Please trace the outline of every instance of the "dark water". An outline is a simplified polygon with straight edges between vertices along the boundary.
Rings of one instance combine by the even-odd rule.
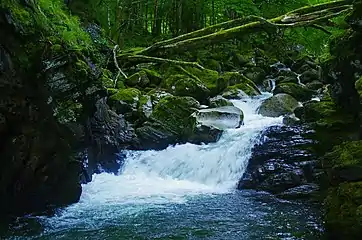
[[[262,131],[268,127],[282,124],[282,118],[269,118],[258,115],[256,110],[263,100],[272,94],[265,94],[257,98],[233,101],[234,105],[244,110],[244,124],[241,128],[226,130],[220,140],[216,143],[205,145],[186,144],[168,148],[162,151],[129,152],[121,173],[117,176],[103,173],[95,176],[92,182],[84,186],[80,202],[60,211],[53,217],[35,217],[21,218],[9,226],[5,224],[0,232],[1,239],[66,239],[72,240],[83,239],[93,240],[104,239],[110,240],[127,239],[273,239],[320,239],[321,228],[320,207],[306,203],[282,201],[269,194],[251,191],[235,191],[237,182],[244,173],[251,155],[253,146],[260,141]]]
[[[84,218],[79,221],[79,212],[64,218],[60,217],[24,219],[12,225],[6,234],[2,239],[92,239],[184,239],[319,239],[322,231],[318,206],[304,203],[281,201],[270,195],[251,191],[232,192],[234,193],[188,197],[184,203],[137,205],[110,205],[108,209],[104,209],[103,214],[95,211],[96,215],[90,216],[84,213]]]

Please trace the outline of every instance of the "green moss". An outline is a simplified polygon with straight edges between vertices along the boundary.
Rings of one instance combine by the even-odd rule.
[[[355,83],[355,87],[360,97],[361,100],[362,98],[362,77],[360,77]]]
[[[352,183],[341,183],[338,187],[330,189],[327,197],[325,201],[325,208],[326,212],[325,219],[325,223],[327,232],[336,239],[359,239],[362,233],[362,217],[361,213],[362,207],[362,182],[356,182]]]
[[[191,135],[194,130],[196,126],[196,119],[191,116],[195,109],[199,107],[199,103],[195,99],[190,97],[185,97],[167,96],[162,98],[154,108],[154,110],[151,116],[156,121],[161,124],[161,128],[178,136],[181,138],[186,138]]]
[[[150,117],[151,113],[152,115],[153,107],[151,97],[152,96],[146,95],[142,95],[140,98],[139,102],[138,111],[139,117],[141,120],[145,120]]]
[[[133,104],[136,100],[138,103],[141,93],[138,89],[132,88],[128,88],[126,89],[122,89],[120,90],[115,94],[110,97],[110,100],[115,101],[121,101],[132,104],[132,102]]]
[[[278,94],[264,101],[261,105],[258,112],[264,116],[273,117],[278,117],[283,115],[292,114],[293,112],[299,105],[298,101],[291,96],[287,94]]]
[[[134,74],[127,78],[125,82],[126,84],[127,85],[133,87],[137,86],[142,88],[147,86],[150,82],[149,77],[148,79],[147,73],[143,70],[140,71]]]
[[[145,68],[141,70],[146,73],[146,74],[150,81],[151,85],[157,86],[161,83],[162,79],[161,73],[160,75],[156,70],[147,69]]]
[[[207,69],[203,69],[203,70],[196,68],[190,67],[186,67],[184,72],[191,77],[199,80],[210,90],[213,95],[218,93],[217,92],[219,91],[219,87],[217,83],[219,76],[218,72],[213,70]]]
[[[244,91],[242,88],[245,88],[247,94],[250,95],[254,95],[252,92],[258,93],[255,95],[260,94],[260,91],[255,84],[255,83],[245,76],[244,75],[237,72],[225,72],[218,80],[219,86],[224,86],[224,88],[228,87],[229,85],[229,90],[237,88]],[[237,84],[242,84],[245,86],[239,85]]]
[[[326,161],[328,161],[330,165],[331,164],[333,168],[342,168],[346,167],[361,166],[362,168],[362,141],[348,141],[350,142],[345,142],[341,144],[334,147],[332,151],[325,156]]]
[[[241,83],[234,85],[226,88],[226,91],[237,92],[235,91],[240,90],[247,94],[249,96],[255,96],[259,94],[259,92],[255,91],[255,89],[253,87],[246,83]]]
[[[209,90],[208,89],[199,79],[191,78],[191,77],[179,74],[177,74],[169,77],[165,80],[164,85],[169,91],[175,95],[180,96],[188,96],[193,97],[199,101],[204,101],[208,98],[209,94]]]
[[[290,95],[297,99],[299,101],[306,101],[311,99],[314,94],[316,94],[316,92],[298,84],[292,83],[282,83],[276,87],[273,93],[276,94],[281,93],[285,93]]]

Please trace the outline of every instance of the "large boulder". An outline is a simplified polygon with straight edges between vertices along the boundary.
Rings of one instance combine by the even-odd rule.
[[[217,96],[213,98],[210,98],[209,101],[209,105],[211,108],[227,106],[233,106],[233,103],[230,101],[226,99],[221,96]]]
[[[155,105],[149,121],[145,123],[142,127],[136,129],[136,132],[140,140],[141,148],[146,149],[152,148],[159,149],[165,148],[170,144],[174,144],[187,141],[188,137],[192,135],[196,126],[196,119],[190,115],[198,109],[200,105],[196,99],[190,97],[165,96]]]
[[[232,128],[236,128],[240,127],[243,123],[243,112],[239,108],[232,106],[224,106],[222,107],[203,109],[197,111],[192,115],[196,117],[197,122],[203,125],[208,126],[222,130]]]
[[[265,130],[262,135],[263,142],[254,146],[250,160],[246,170],[239,182],[238,189],[252,189],[265,191],[277,194],[287,193],[293,191],[298,187],[308,184],[317,183],[321,170],[317,168],[317,158],[307,147],[314,142],[301,134],[308,129],[301,127],[274,126]]]
[[[362,141],[353,141],[349,142],[345,142],[341,144],[334,147],[332,151],[328,153],[324,156],[323,161],[324,166],[328,169],[329,177],[331,182],[339,182],[348,181],[352,182],[358,181],[362,181]]]
[[[264,100],[258,110],[258,113],[264,116],[271,117],[277,117],[285,115],[292,114],[296,108],[300,106],[300,103],[294,98],[288,94],[281,93],[273,96],[271,98]]]
[[[88,131],[87,134],[91,140],[87,149],[88,162],[87,165],[87,173],[90,177],[94,172],[99,173],[98,166],[101,166],[102,170],[108,172],[117,173],[122,164],[123,163],[118,154],[122,149],[128,148],[137,148],[138,144],[134,131],[125,120],[123,116],[116,113],[109,108],[104,98],[97,101],[95,106],[96,110],[93,115],[89,119]]]
[[[311,90],[304,86],[298,84],[292,83],[283,83],[278,85],[277,85],[273,92],[274,94],[283,93],[289,94],[299,101],[307,101],[311,99],[316,93],[316,91]]]
[[[109,98],[108,102],[112,109],[113,109],[119,114],[123,114],[128,113],[134,111],[136,111],[140,100],[141,94],[141,93],[138,89],[134,88],[128,88],[126,89],[121,89],[111,96]]]
[[[132,87],[139,87],[143,88],[149,85],[150,83],[150,79],[149,79],[147,74],[146,71],[142,70],[128,77],[125,81],[126,85]]]
[[[196,78],[188,77],[190,76],[180,74],[176,74],[176,75],[169,76],[165,81],[164,83],[164,87],[168,89],[168,91],[174,95],[179,96],[188,96],[192,97],[201,102],[205,102],[209,95],[210,95],[210,91],[202,81]]]

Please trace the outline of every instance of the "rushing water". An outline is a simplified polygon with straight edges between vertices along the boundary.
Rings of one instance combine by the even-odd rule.
[[[126,151],[126,161],[118,176],[104,173],[95,176],[92,182],[84,186],[80,202],[62,210],[57,215],[50,217],[38,217],[34,219],[38,225],[38,231],[26,231],[29,224],[12,231],[13,236],[9,239],[175,239],[313,239],[320,227],[316,208],[306,204],[278,200],[269,194],[235,190],[236,184],[244,172],[251,154],[252,147],[260,140],[260,133],[264,128],[282,123],[282,118],[266,118],[255,113],[262,100],[271,95],[266,93],[257,98],[233,101],[234,105],[244,111],[244,124],[241,128],[226,130],[218,142],[206,145],[183,144],[168,148],[162,151]],[[20,233],[25,231],[25,235],[16,237]]]

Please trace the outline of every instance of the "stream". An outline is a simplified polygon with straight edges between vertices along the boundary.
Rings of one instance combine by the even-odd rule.
[[[128,239],[294,239],[318,239],[318,235],[323,231],[319,206],[305,202],[281,200],[268,193],[245,190],[236,190],[237,183],[245,171],[255,143],[260,143],[262,131],[271,126],[282,124],[282,118],[264,117],[256,113],[262,101],[272,95],[264,92],[261,96],[239,100],[233,100],[233,104],[244,111],[244,125],[239,128],[225,131],[218,142],[206,145],[184,144],[170,147],[161,151],[125,151],[125,163],[118,175],[103,173],[93,176],[93,182],[83,186],[83,192],[79,203],[67,207],[50,216],[31,216],[21,218],[2,234],[0,229],[0,239]]]

